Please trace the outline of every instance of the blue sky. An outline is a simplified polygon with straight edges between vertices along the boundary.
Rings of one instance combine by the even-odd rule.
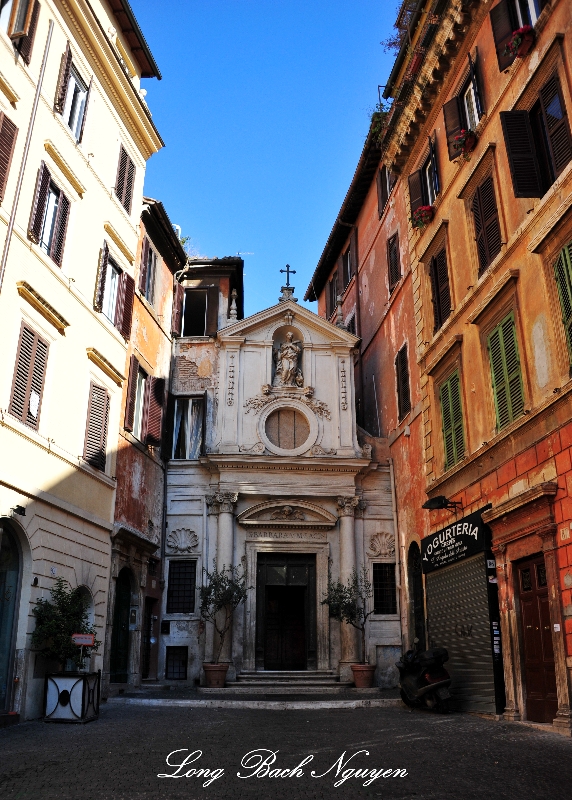
[[[163,201],[172,221],[180,225],[199,253],[210,257],[250,253],[245,258],[245,313],[249,315],[277,301],[283,276],[278,271],[288,263],[297,271],[293,281],[300,303],[353,175],[369,125],[369,116],[377,101],[377,85],[386,83],[394,58],[379,45],[391,32],[397,3],[376,0],[162,0],[159,6],[150,0],[131,0],[132,6],[164,78],[143,80],[148,102],[166,147],[148,162],[145,193]]]

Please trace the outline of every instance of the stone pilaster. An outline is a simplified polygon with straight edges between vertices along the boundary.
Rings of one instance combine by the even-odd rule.
[[[355,527],[355,511],[360,499],[354,495],[353,496],[339,497],[337,502],[340,526],[340,579],[345,584],[356,568]],[[358,654],[357,631],[353,626],[342,623],[340,631],[341,649],[340,672],[340,681],[353,681],[353,676],[350,666],[360,660]]]

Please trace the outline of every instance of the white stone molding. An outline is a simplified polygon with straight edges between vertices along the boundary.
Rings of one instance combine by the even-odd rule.
[[[229,358],[227,392],[227,404],[230,406],[234,405],[235,372],[235,353],[230,353]]]
[[[345,359],[342,359],[340,363],[340,382],[341,402],[341,406],[342,410],[346,411],[348,407],[347,398],[347,383],[346,378]]]
[[[247,528],[264,528],[268,530],[285,529],[293,529],[297,531],[314,530],[325,530],[333,528],[337,521],[336,516],[320,506],[304,500],[279,499],[262,502],[250,507],[240,513],[237,518],[238,523]]]
[[[169,532],[166,538],[166,544],[168,549],[174,553],[189,553],[199,545],[199,537],[195,532],[189,529],[181,528]]]

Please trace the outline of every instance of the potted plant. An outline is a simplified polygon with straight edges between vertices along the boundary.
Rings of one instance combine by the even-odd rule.
[[[417,228],[422,230],[430,223],[433,218],[434,214],[433,206],[429,205],[424,205],[417,208],[413,213],[410,220],[414,228]]]
[[[466,161],[470,161],[470,154],[475,148],[477,141],[477,136],[475,132],[469,129],[468,130],[462,129],[455,139],[456,146],[460,154]]]
[[[206,686],[213,688],[224,687],[229,664],[225,663],[221,664],[220,659],[226,637],[230,629],[234,611],[246,598],[246,576],[240,573],[239,567],[224,567],[220,571],[214,564],[212,572],[204,569],[206,581],[200,588],[200,612],[202,619],[213,624],[217,637],[215,642],[212,663],[203,663]]]
[[[330,617],[352,626],[361,632],[361,663],[351,665],[355,686],[359,688],[371,688],[376,667],[369,664],[366,654],[366,624],[369,617],[374,611],[373,607],[368,612],[366,603],[373,595],[373,589],[365,566],[358,572],[355,568],[345,584],[341,580],[334,581],[328,580],[327,592],[322,601],[322,605],[328,605]]]
[[[44,721],[85,722],[97,718],[99,710],[100,684],[101,672],[84,672],[85,648],[75,643],[71,637],[75,634],[87,635],[87,640],[94,639],[89,651],[97,650],[101,642],[95,638],[96,630],[89,622],[87,610],[88,600],[80,587],[72,588],[69,582],[59,577],[50,590],[51,600],[39,599],[32,610],[37,622],[32,635],[32,644],[47,661],[58,664],[60,672],[45,674]]]
[[[504,51],[504,55],[523,58],[529,53],[533,46],[535,41],[535,33],[534,28],[529,25],[525,25],[514,31]]]

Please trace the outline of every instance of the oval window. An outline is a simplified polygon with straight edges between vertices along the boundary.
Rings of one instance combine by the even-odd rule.
[[[276,410],[269,415],[266,421],[265,428],[266,434],[270,442],[275,446],[284,450],[294,450],[303,445],[309,437],[310,433],[310,428],[307,418],[299,411],[294,409],[287,408]]]

